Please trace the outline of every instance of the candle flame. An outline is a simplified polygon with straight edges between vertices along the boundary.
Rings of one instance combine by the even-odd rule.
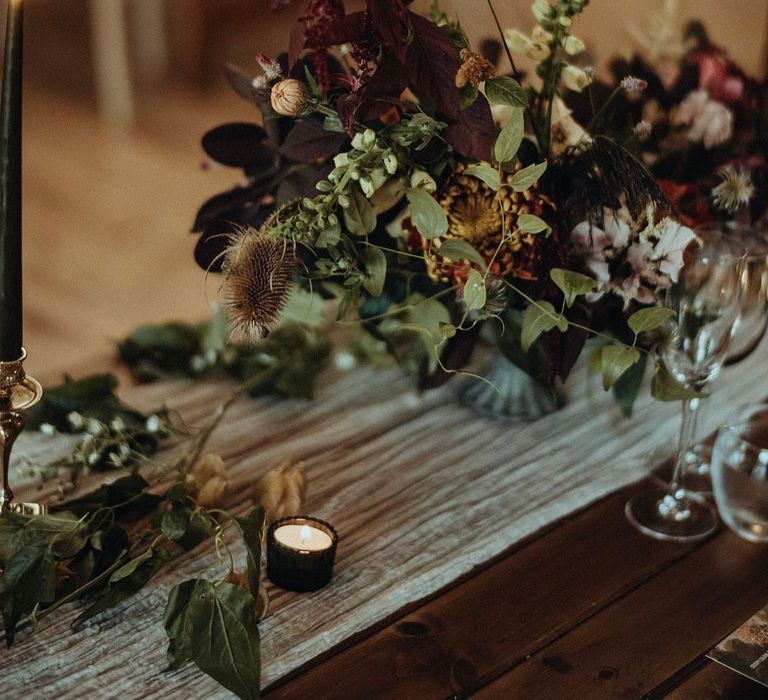
[[[312,535],[311,529],[308,525],[303,525],[300,530],[300,542],[303,544],[307,542],[311,539]]]

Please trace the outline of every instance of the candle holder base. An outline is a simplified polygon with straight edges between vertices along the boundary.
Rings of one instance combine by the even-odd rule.
[[[41,385],[35,380],[24,373],[23,363],[27,356],[26,352],[23,348],[21,357],[12,361],[0,361],[0,449],[2,449],[2,470],[0,474],[0,513],[10,513],[31,516],[47,513],[47,506],[36,503],[14,502],[12,489],[9,484],[9,476],[10,458],[14,443],[25,427],[25,421],[20,412],[31,407],[41,399],[43,391]]]

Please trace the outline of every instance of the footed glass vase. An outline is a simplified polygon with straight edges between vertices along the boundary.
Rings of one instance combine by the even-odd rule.
[[[525,422],[534,421],[559,409],[565,404],[564,397],[557,391],[541,384],[497,352],[488,370],[484,376],[487,381],[475,379],[467,382],[461,389],[460,397],[461,401],[483,415],[502,420]]]

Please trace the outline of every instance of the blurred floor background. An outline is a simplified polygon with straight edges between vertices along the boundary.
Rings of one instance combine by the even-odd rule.
[[[285,49],[289,29],[304,1],[293,0],[279,16],[269,12],[270,0],[26,0],[25,131],[24,135],[25,337],[31,373],[48,379],[72,365],[82,367],[91,356],[108,357],[115,341],[140,323],[203,318],[218,286],[193,264],[194,237],[188,234],[196,209],[207,197],[237,182],[237,173],[220,168],[203,170],[199,138],[208,128],[225,121],[248,121],[257,117],[251,107],[228,91],[221,68],[230,60],[255,71],[256,51],[274,55]],[[573,25],[576,34],[587,41],[599,72],[613,54],[636,50],[639,29],[656,33],[660,13],[673,11],[678,25],[695,16],[704,21],[715,41],[728,47],[736,61],[755,75],[765,74],[768,0],[592,0],[588,12]],[[442,7],[457,14],[470,37],[477,41],[494,33],[485,0],[445,0]],[[529,0],[494,0],[503,25],[528,30],[532,25]],[[414,9],[425,12],[430,0],[415,0]],[[350,0],[350,10],[364,4]]]

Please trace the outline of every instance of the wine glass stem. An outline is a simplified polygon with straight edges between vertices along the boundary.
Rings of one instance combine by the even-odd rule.
[[[677,499],[679,490],[683,484],[686,466],[687,455],[690,450],[695,438],[698,420],[698,410],[700,403],[700,399],[691,399],[683,401],[682,414],[682,421],[678,447],[678,451],[675,466],[670,484],[667,493]]]

